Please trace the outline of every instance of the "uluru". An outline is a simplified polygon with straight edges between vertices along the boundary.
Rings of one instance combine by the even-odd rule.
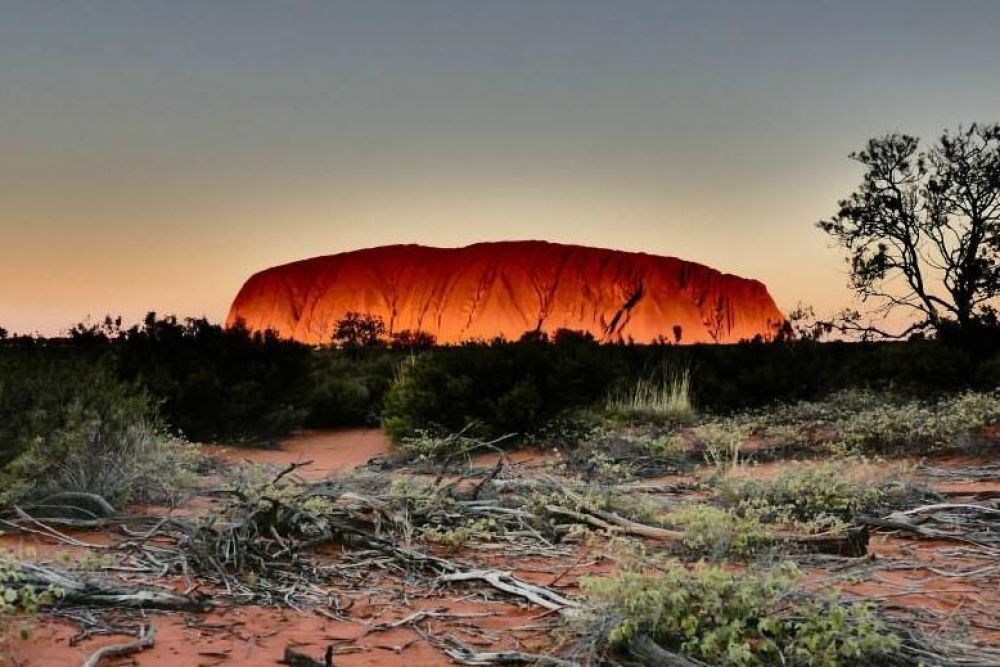
[[[457,249],[395,244],[306,259],[264,270],[251,276],[238,292],[227,317],[229,327],[241,321],[252,331],[275,330],[280,336],[311,344],[328,343],[336,323],[350,312],[380,316],[390,333],[406,330],[430,333],[442,344],[499,337],[515,340],[527,331],[554,332],[559,329],[584,330],[603,342],[733,343],[758,337],[771,338],[784,318],[763,283],[728,274],[703,265],[671,257],[538,241],[482,242]]]

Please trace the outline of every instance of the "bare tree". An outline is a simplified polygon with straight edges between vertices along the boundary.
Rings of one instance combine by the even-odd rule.
[[[838,214],[817,224],[848,252],[852,287],[864,302],[875,303],[874,315],[885,316],[907,310],[914,322],[895,334],[863,321],[860,313],[846,311],[839,327],[887,337],[902,337],[916,333],[940,333],[952,327],[964,332],[977,325],[996,322],[991,302],[1000,292],[1000,124],[977,125],[946,132],[927,150],[920,151],[918,138],[897,133],[870,140],[865,149],[850,156],[866,168],[860,187],[840,203]]]

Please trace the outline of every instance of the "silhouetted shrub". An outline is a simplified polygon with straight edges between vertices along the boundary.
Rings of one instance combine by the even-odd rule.
[[[455,431],[474,423],[471,433],[483,436],[530,432],[562,410],[591,403],[602,398],[615,374],[612,356],[601,353],[601,349],[592,339],[571,339],[555,344],[536,338],[515,343],[495,342],[490,344],[478,343],[448,348],[439,348],[414,358],[402,367],[386,395],[382,424],[393,438],[398,439],[425,429]]]
[[[378,425],[384,397],[392,381],[393,375],[402,355],[391,351],[377,351],[359,355],[348,355],[339,350],[323,349],[313,353],[308,387],[307,405],[309,412],[304,425],[313,428],[326,428],[342,426]]]
[[[920,340],[901,343],[856,343],[834,342],[748,343],[726,346],[704,345],[597,345],[592,339],[572,333],[555,334],[554,343],[539,335],[526,336],[517,342],[498,341],[435,349],[419,357],[399,375],[386,396],[382,421],[393,437],[399,438],[420,429],[455,430],[477,422],[477,436],[496,435],[509,431],[530,432],[561,410],[587,406],[607,397],[617,387],[633,387],[655,376],[659,368],[690,369],[687,391],[692,407],[703,412],[723,414],[776,403],[817,399],[842,389],[858,388],[928,399],[967,388],[995,389],[1000,381],[1000,361],[995,352],[972,351],[935,341]]]
[[[251,333],[242,326],[224,328],[201,319],[178,320],[174,317],[157,318],[152,312],[140,326],[133,327],[111,342],[121,377],[129,381],[138,381],[160,400],[162,413],[169,423],[190,439],[198,441],[262,441],[271,440],[301,425],[308,412],[311,353],[309,347],[277,337],[273,332]]]

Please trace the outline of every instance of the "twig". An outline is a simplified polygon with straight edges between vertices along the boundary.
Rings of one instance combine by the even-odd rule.
[[[106,658],[129,655],[148,649],[154,646],[156,629],[152,624],[143,627],[140,631],[138,639],[132,642],[107,646],[98,649],[93,653],[82,663],[81,667],[97,667]]]

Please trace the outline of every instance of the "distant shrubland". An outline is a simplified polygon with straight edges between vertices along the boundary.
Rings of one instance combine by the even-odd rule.
[[[0,342],[1,383],[11,384],[11,369],[27,362],[70,374],[82,363],[101,367],[106,375],[144,393],[167,429],[190,440],[265,444],[295,429],[382,424],[395,439],[467,429],[470,436],[493,437],[507,433],[530,434],[552,429],[566,413],[591,406],[621,420],[690,420],[693,414],[719,417],[778,404],[797,405],[850,388],[891,393],[897,400],[935,401],[939,395],[967,390],[991,390],[1000,385],[1000,343],[987,341],[972,348],[931,340],[872,343],[798,341],[731,345],[601,345],[585,334],[562,330],[551,337],[531,331],[518,341],[483,341],[444,347],[386,344],[310,347],[266,333],[252,333],[241,327],[226,329],[203,320],[149,315],[141,324],[125,329],[117,319],[76,326],[67,338],[49,340],[10,336]],[[895,447],[884,416],[871,409],[844,426],[844,447],[858,449],[858,433],[882,429],[883,447]],[[956,405],[959,414],[976,413],[978,407],[969,399]],[[20,447],[4,440],[0,452],[12,452]],[[925,422],[919,409],[904,421]],[[7,421],[26,418],[20,406]],[[877,443],[865,443],[863,449],[877,448]],[[943,422],[926,428],[947,428]]]

